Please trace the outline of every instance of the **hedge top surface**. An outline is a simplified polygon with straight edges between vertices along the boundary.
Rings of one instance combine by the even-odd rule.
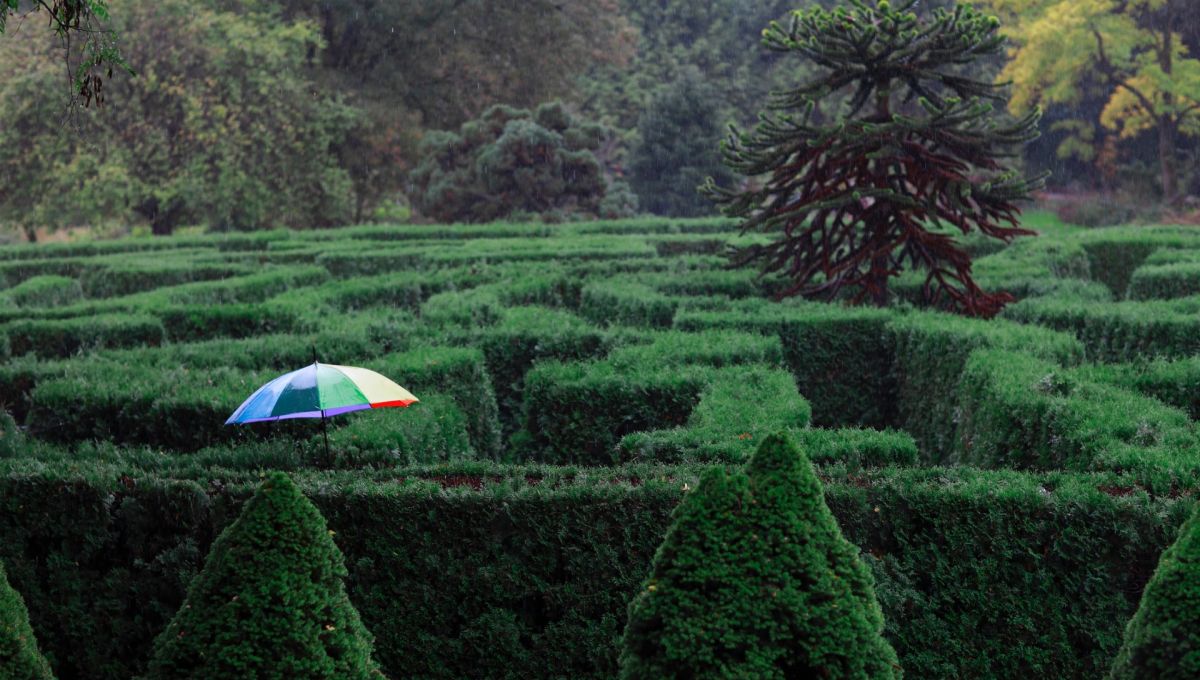
[[[270,473],[236,521],[215,540],[202,572],[194,579],[185,601],[168,628],[159,636],[146,680],[189,678],[216,680],[241,678],[354,680],[383,677],[371,658],[372,640],[348,598],[343,581],[348,571],[322,516],[283,472]]]

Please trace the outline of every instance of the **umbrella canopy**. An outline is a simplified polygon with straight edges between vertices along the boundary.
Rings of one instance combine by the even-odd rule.
[[[314,364],[281,376],[260,387],[226,420],[226,425],[270,421],[295,418],[322,418],[370,408],[405,407],[420,400],[405,389],[384,376],[368,369],[319,363]]]

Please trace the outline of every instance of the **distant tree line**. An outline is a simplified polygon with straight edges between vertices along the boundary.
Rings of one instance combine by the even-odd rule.
[[[224,0],[200,5],[179,0],[123,0],[110,4],[96,0],[0,2],[0,227],[28,233],[74,225],[144,225],[164,235],[188,224],[215,229],[328,226],[390,218],[410,208],[419,219],[480,221],[532,214],[556,220],[645,212],[684,216],[714,213],[714,205],[695,190],[706,176],[729,181],[718,147],[728,124],[750,125],[772,91],[788,89],[812,73],[805,60],[764,48],[760,34],[770,21],[817,2],[786,0],[532,0],[516,3],[499,0]],[[979,0],[999,16],[1015,50],[969,67],[971,77],[1013,80],[1012,115],[1041,104],[1046,135],[1024,152],[1027,171],[1054,170],[1050,186],[1110,190],[1127,187],[1177,203],[1200,188],[1200,6],[1190,0]],[[576,130],[604,131],[588,144],[537,122],[535,110],[554,101]],[[47,22],[49,7],[77,13],[54,16],[85,22],[92,40],[64,41],[63,23]],[[508,168],[526,167],[520,189],[495,184]],[[530,165],[516,156],[536,148],[546,150],[546,167]],[[496,128],[485,121],[497,111],[527,111]],[[464,140],[462,134],[486,128],[496,138]],[[64,48],[76,75],[64,83]],[[840,114],[832,109],[814,112],[815,120]],[[450,196],[468,196],[467,205],[449,204]]]

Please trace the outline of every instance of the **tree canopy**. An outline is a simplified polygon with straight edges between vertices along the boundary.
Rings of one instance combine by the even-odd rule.
[[[991,0],[992,4],[1010,18],[1007,32],[1016,43],[1000,78],[1014,83],[1010,108],[1015,114],[1037,104],[1077,104],[1093,91],[1105,101],[1098,120],[1101,125],[1126,139],[1148,131],[1157,137],[1161,188],[1165,199],[1172,203],[1180,197],[1180,136],[1200,136],[1200,28],[1200,5],[1192,0]],[[1080,120],[1068,140],[1071,145],[1090,147],[1094,138],[1087,120]]]
[[[77,122],[84,134],[63,136],[55,92],[50,86],[56,69],[53,50],[37,35],[8,35],[6,47],[22,56],[0,67],[0,120],[0,185],[16,188],[0,196],[0,220],[13,224],[61,226],[124,219],[130,210],[144,218],[156,233],[169,233],[179,224],[202,223],[216,229],[332,225],[351,220],[354,186],[348,172],[338,162],[337,151],[358,114],[328,95],[313,96],[313,85],[302,68],[309,52],[321,44],[313,23],[284,21],[274,13],[238,13],[201,8],[186,0],[125,4],[115,24],[125,34],[156,37],[131,43],[125,55],[139,69],[139,77],[116,79],[108,87],[112,97],[106,108],[86,112]]]
[[[745,188],[708,184],[706,190],[730,216],[743,218],[743,230],[763,231],[775,237],[769,245],[747,247],[740,261],[759,264],[765,273],[783,273],[792,283],[780,294],[832,299],[846,293],[856,302],[889,303],[888,280],[908,268],[923,270],[925,301],[979,316],[992,316],[1013,298],[1008,293],[986,293],[973,281],[970,256],[955,240],[954,233],[975,233],[1005,241],[1033,233],[1018,227],[1019,203],[1042,185],[1043,177],[1023,178],[1007,161],[1037,134],[1038,110],[1008,122],[993,113],[993,103],[1005,101],[1002,89],[963,70],[963,66],[1002,49],[998,20],[963,4],[918,16],[916,0],[901,1],[895,9],[885,0],[873,6],[853,0],[848,8],[797,10],[788,24],[773,22],[762,34],[767,49],[798,55],[818,65],[819,73],[796,88],[777,92],[753,132],[733,131],[725,146],[726,163],[753,182]]]

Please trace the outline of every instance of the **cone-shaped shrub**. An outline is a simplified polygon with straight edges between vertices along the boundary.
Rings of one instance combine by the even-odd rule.
[[[346,595],[343,579],[347,574],[342,556],[331,537],[323,517],[283,472],[270,474],[236,520],[215,540],[202,572],[194,579],[182,608],[156,642],[147,680],[191,678],[211,680],[255,678],[262,680],[331,679],[344,680],[381,677],[371,658],[372,639]]]
[[[1110,674],[1111,680],[1200,678],[1200,505],[1182,526],[1176,542],[1164,552],[1154,573],[1144,591],[1138,610],[1127,626],[1124,641]]]
[[[46,660],[40,653],[30,624],[27,610],[21,597],[9,584],[2,564],[0,564],[0,680],[47,680],[54,677]]]
[[[808,459],[788,440],[778,435],[766,438],[743,473],[711,469],[675,511],[674,521],[657,553],[649,579],[632,602],[621,654],[622,678],[899,678],[901,673],[894,650],[881,636],[883,621],[869,572],[857,559],[857,549],[844,539],[823,498],[823,491]]]

